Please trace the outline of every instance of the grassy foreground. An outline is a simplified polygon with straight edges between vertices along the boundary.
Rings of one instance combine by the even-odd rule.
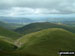
[[[10,44],[8,40],[7,42],[7,39],[1,37],[1,39],[2,39],[0,43],[0,48],[3,50],[0,50],[0,56],[59,56],[58,52],[61,51],[74,51],[75,49],[75,42],[74,44],[75,40],[75,35],[72,33],[63,29],[57,28],[50,28],[52,29],[48,29],[40,31],[34,33],[28,34],[22,37],[15,41],[15,44],[11,43]]]

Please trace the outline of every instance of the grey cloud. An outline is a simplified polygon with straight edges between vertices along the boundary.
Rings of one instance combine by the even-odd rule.
[[[65,5],[69,4],[69,5],[75,2],[74,0],[0,0],[0,6],[5,7],[5,6],[8,7],[14,6],[15,8],[15,6],[20,7],[31,7],[35,8],[38,7],[49,8],[53,8],[60,7],[60,4],[63,4],[62,7],[65,3]]]
[[[27,8],[25,7],[31,8],[35,8],[33,9],[38,8],[44,8],[50,10],[56,10],[60,12],[61,13],[75,13],[75,9],[74,11],[75,7],[75,0],[0,0],[0,10],[9,10],[9,12],[12,7],[22,7]],[[47,12],[48,12],[48,11],[47,10]],[[4,12],[3,11],[3,13],[4,13]]]

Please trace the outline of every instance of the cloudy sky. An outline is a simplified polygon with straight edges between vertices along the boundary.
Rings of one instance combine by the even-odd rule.
[[[42,15],[45,14],[43,15],[47,14],[45,15],[50,14],[74,14],[75,12],[75,0],[0,0],[0,16],[19,16],[32,15]]]

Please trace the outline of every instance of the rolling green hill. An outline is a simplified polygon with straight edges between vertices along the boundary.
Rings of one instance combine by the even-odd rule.
[[[58,52],[61,51],[74,51],[75,49],[75,42],[74,44],[75,40],[75,35],[72,33],[66,30],[59,28],[51,28],[43,30],[33,33],[29,34],[28,34],[24,36],[21,38],[19,38],[19,39],[15,41],[16,47],[11,41],[10,43],[10,39],[12,41],[11,39],[7,38],[1,36],[0,39],[0,45],[1,51],[0,52],[0,56],[59,56]],[[2,51],[2,50],[6,50],[7,51]],[[11,52],[8,52],[9,51]]]
[[[20,34],[19,34],[10,30],[6,29],[2,27],[0,27],[0,36],[3,36],[8,37],[14,39],[16,39],[20,37],[22,35]]]
[[[21,28],[16,29],[15,31],[22,34],[26,34],[39,31],[44,29],[53,28],[61,28],[69,31],[75,33],[75,28],[73,27],[68,26],[63,24],[57,24],[45,22],[41,22],[43,23],[33,23],[25,26]]]
[[[74,51],[75,49],[75,35],[72,33],[63,29],[57,28],[50,28],[52,29],[48,29],[33,33],[29,34],[26,35],[16,41],[16,43],[18,46],[19,47],[20,47],[18,51],[21,51],[23,55],[24,54],[26,53],[24,52],[29,53],[29,55],[30,56],[32,56],[30,54],[34,54],[34,56],[59,56],[58,53],[60,51]]]

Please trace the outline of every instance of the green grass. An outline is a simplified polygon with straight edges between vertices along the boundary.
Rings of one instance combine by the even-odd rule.
[[[24,26],[25,25],[27,24],[23,24],[13,23],[9,23],[1,21],[0,22],[0,27],[7,28],[5,29],[13,30]]]
[[[2,36],[0,36],[0,51],[14,51],[15,49],[15,47],[18,47],[13,44],[13,40]]]
[[[15,32],[4,28],[2,27],[0,27],[0,36],[3,36],[8,37],[14,39],[16,39],[20,37],[22,35],[20,34]]]
[[[75,49],[75,34],[63,29],[59,28],[51,28],[43,30],[40,31],[25,35],[24,36],[20,38],[15,41],[15,45],[13,42],[11,39],[11,38],[2,37],[1,35],[0,39],[0,47],[2,50],[0,52],[0,56],[59,56],[58,52],[61,51],[74,51]]]
[[[15,31],[22,34],[28,34],[34,32],[36,32],[44,29],[53,28],[61,28],[69,31],[75,33],[75,28],[73,27],[68,26],[63,24],[57,24],[45,22],[40,23],[42,22],[38,23],[33,23],[25,26],[21,28],[16,29]]]
[[[16,44],[20,47],[19,50],[20,51],[24,54],[25,52],[30,54],[34,54],[36,56],[59,56],[58,53],[60,51],[74,51],[75,49],[75,42],[74,44],[75,40],[75,35],[74,34],[63,29],[56,28],[52,28],[52,29],[43,30],[41,31],[29,34],[26,35],[19,39],[18,39]]]

